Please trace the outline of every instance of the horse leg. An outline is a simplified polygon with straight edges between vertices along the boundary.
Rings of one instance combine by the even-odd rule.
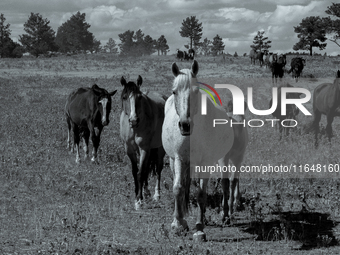
[[[199,190],[197,194],[197,198],[198,206],[197,211],[196,230],[198,230],[194,233],[193,237],[195,241],[206,241],[206,235],[203,230],[204,230],[204,225],[206,206],[206,202],[207,198],[206,193],[207,184],[209,179],[207,178],[201,178],[200,181]]]
[[[281,119],[279,119],[279,130],[280,136],[279,140],[283,139],[282,138],[282,133],[284,133],[283,127],[281,121]]]
[[[236,168],[236,172],[231,173],[231,175],[229,179],[230,185],[229,187],[230,191],[229,201],[228,202],[229,206],[229,210],[228,215],[231,220],[233,212],[237,209],[237,205],[238,205],[240,199],[239,184],[239,179],[241,163],[242,162],[244,153],[242,153],[236,158],[232,160]]]
[[[147,178],[148,178],[149,162],[150,150],[145,150],[141,149],[140,152],[140,165],[138,173],[137,171],[137,175],[138,189],[136,198],[137,200],[136,205],[136,209],[138,207],[137,204],[141,204],[143,199],[143,185],[144,185]]]
[[[91,161],[94,162],[98,161],[97,160],[97,155],[98,149],[100,142],[100,137],[102,129],[102,127],[98,127],[100,128],[94,128],[90,129],[91,137],[93,145],[93,149]]]
[[[76,163],[80,163],[79,145],[80,139],[79,133],[79,129],[77,125],[73,124],[73,131],[74,141],[74,145],[76,148]]]
[[[196,229],[197,231],[201,231],[203,232],[204,225],[204,221],[206,208],[206,198],[207,200],[206,192],[207,184],[209,179],[207,178],[202,178],[204,179],[200,179],[200,183],[199,188],[197,195],[198,209],[196,224]]]
[[[73,152],[73,145],[72,148],[71,147],[71,141],[70,137],[71,127],[71,121],[69,117],[67,116],[66,115],[67,124],[68,132],[67,145],[67,149],[71,149],[72,152]]]
[[[313,109],[314,113],[314,119],[313,123],[315,130],[315,147],[318,147],[318,135],[320,131],[319,130],[319,123],[321,119],[321,114],[317,109]]]
[[[156,202],[157,201],[160,199],[160,191],[161,173],[163,168],[164,162],[165,151],[163,147],[159,147],[161,148],[158,148],[157,157],[157,161],[156,170],[157,178],[155,188],[155,193],[153,198]]]
[[[138,188],[137,174],[138,172],[137,159],[137,155],[133,148],[128,146],[129,145],[125,144],[125,149],[126,153],[129,158],[131,162],[132,168],[132,174],[134,179],[135,189],[135,195],[137,198]]]
[[[229,208],[228,200],[231,195],[229,186],[230,186],[228,173],[224,173],[223,171],[222,176],[222,178],[221,183],[223,195],[222,204],[222,213],[221,211],[222,222],[225,222],[227,217],[227,224],[231,223],[230,222],[229,213],[228,213],[230,209]],[[224,158],[219,160],[218,162],[221,167],[226,166],[228,166],[229,160],[229,155],[227,154]]]
[[[83,139],[84,152],[85,154],[84,159],[86,160],[88,158],[89,150],[88,148],[89,140],[90,133],[89,130],[84,130]]]
[[[171,229],[177,229],[182,226],[185,230],[188,230],[188,226],[186,220],[183,219],[185,215],[188,211],[189,195],[191,178],[190,177],[190,166],[187,162],[183,162],[177,157],[173,158],[170,158],[170,166],[174,175],[173,178],[173,193],[175,198],[175,202],[174,219],[171,225]]]
[[[332,132],[332,123],[334,119],[334,115],[333,113],[329,113],[327,116],[327,122],[326,131],[328,136],[329,142],[331,142]]]

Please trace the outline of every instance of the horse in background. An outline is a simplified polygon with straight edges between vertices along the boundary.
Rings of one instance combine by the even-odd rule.
[[[179,50],[180,49],[177,49],[177,53],[176,57],[182,61],[184,58],[184,52]]]
[[[329,142],[331,141],[332,133],[332,123],[335,117],[340,115],[340,69],[337,72],[336,78],[333,83],[324,83],[319,85],[314,89],[313,98],[313,109],[314,117],[313,124],[315,131],[315,146],[318,146],[319,123],[321,119],[322,114],[327,115],[327,121],[326,132],[328,136]]]
[[[288,70],[288,74],[292,72],[292,76],[295,81],[298,82],[298,78],[299,78],[305,65],[306,65],[306,60],[300,57],[296,57],[291,60],[291,67],[289,71]]]
[[[155,189],[154,200],[159,200],[160,196],[160,183],[161,173],[163,166],[163,160],[165,153],[162,144],[161,134],[164,117],[164,108],[167,97],[155,92],[142,93],[140,89],[143,81],[140,75],[137,80],[137,85],[133,82],[127,82],[122,76],[121,84],[124,88],[121,95],[122,112],[120,118],[120,136],[124,142],[125,150],[132,164],[132,172],[134,180],[136,200],[135,203],[135,209],[138,210],[143,206],[143,184],[144,186],[144,192],[146,196],[150,195],[148,188],[148,176],[153,167],[149,167],[153,164],[156,168],[157,179]],[[139,169],[137,165],[137,155],[139,155]]]
[[[273,60],[273,61],[270,66],[271,66],[272,78],[272,82],[274,85],[274,76],[275,78],[275,82],[277,85],[277,79],[279,76],[280,80],[281,80],[284,75],[284,71],[286,63],[286,55],[280,54],[277,58],[277,55],[275,60]]]
[[[251,64],[254,64],[255,65],[257,57],[257,53],[258,54],[256,50],[252,49],[249,54],[250,60],[251,60]]]
[[[212,125],[214,119],[224,119],[229,118],[223,108],[215,105],[211,100],[206,100],[207,111],[208,115],[202,115],[199,110],[202,103],[202,96],[197,81],[197,76],[199,68],[196,60],[194,60],[191,69],[179,69],[175,62],[172,66],[172,71],[175,78],[172,89],[172,94],[167,101],[165,107],[165,116],[162,134],[162,140],[164,148],[170,159],[170,166],[174,176],[173,191],[175,198],[175,202],[174,219],[171,225],[173,229],[177,229],[181,227],[188,230],[188,226],[184,216],[188,213],[189,199],[189,195],[191,178],[200,178],[199,190],[197,194],[198,208],[196,227],[197,231],[194,235],[194,239],[205,239],[204,226],[203,222],[206,202],[206,190],[208,181],[210,177],[210,173],[197,172],[197,166],[213,166],[218,162],[219,166],[225,167],[228,160],[226,156],[233,146],[234,140],[234,133],[233,128],[228,125]],[[223,215],[228,215],[227,207],[225,202]],[[228,173],[222,173],[222,178],[229,178]],[[225,182],[224,189],[227,185]]]

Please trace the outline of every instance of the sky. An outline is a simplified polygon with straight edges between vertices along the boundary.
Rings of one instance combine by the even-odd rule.
[[[18,41],[20,35],[25,34],[24,25],[31,13],[38,13],[50,21],[50,25],[55,31],[74,14],[79,11],[86,14],[86,22],[92,26],[88,30],[93,33],[96,39],[101,41],[102,45],[106,44],[109,38],[113,38],[118,45],[120,41],[118,35],[128,30],[136,31],[140,28],[145,35],[149,35],[154,39],[158,39],[162,34],[167,39],[170,50],[170,54],[175,53],[176,49],[185,49],[184,45],[189,43],[189,39],[181,37],[179,33],[182,23],[187,17],[194,16],[202,23],[203,29],[202,42],[204,38],[212,40],[217,34],[222,37],[225,45],[225,52],[233,54],[237,51],[239,55],[250,52],[250,46],[258,31],[265,31],[265,35],[272,41],[270,51],[281,53],[293,51],[292,46],[299,41],[293,27],[298,26],[304,17],[317,16],[324,17],[328,16],[325,11],[335,0],[245,0],[121,0],[79,0],[75,1],[65,0],[0,0],[0,12],[4,14],[6,23],[10,23],[11,37],[14,41]],[[314,47],[313,51],[329,55],[340,55],[340,47],[328,40],[326,50],[320,51]]]

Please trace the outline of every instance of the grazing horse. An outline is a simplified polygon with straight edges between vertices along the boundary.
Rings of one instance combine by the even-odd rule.
[[[106,90],[94,84],[91,88],[80,88],[74,91],[68,96],[65,108],[66,119],[68,127],[68,133],[67,148],[69,149],[71,145],[70,136],[70,131],[72,127],[73,133],[74,143],[71,149],[73,153],[75,145],[76,149],[76,162],[79,163],[80,159],[79,150],[80,134],[82,134],[85,154],[85,160],[88,156],[88,145],[90,136],[93,144],[93,151],[91,160],[95,162],[97,158],[97,152],[100,141],[100,136],[104,126],[109,125],[109,116],[111,109],[111,97],[118,91],[116,90],[110,93]]]
[[[271,67],[271,64],[270,59],[273,53],[271,52],[270,52],[266,55],[265,62],[266,68],[270,67],[269,68]]]
[[[300,57],[296,57],[291,60],[291,67],[289,71],[288,70],[288,74],[292,72],[292,77],[296,80],[294,81],[298,82],[298,78],[299,78],[306,63],[306,60]]]
[[[211,100],[206,100],[206,107],[207,115],[202,115],[200,111],[202,103],[202,95],[197,85],[197,74],[199,69],[197,61],[195,59],[190,69],[179,69],[175,62],[172,66],[172,72],[175,77],[172,89],[173,95],[170,96],[165,105],[165,117],[163,126],[162,137],[163,145],[166,152],[170,158],[170,166],[173,173],[173,191],[175,198],[175,202],[174,219],[171,225],[174,230],[181,227],[187,230],[188,226],[184,218],[188,211],[191,177],[196,177],[200,178],[200,185],[197,198],[199,204],[196,226],[197,232],[194,237],[204,238],[203,227],[203,222],[206,200],[206,189],[210,174],[203,173],[197,170],[197,166],[211,166],[216,165],[217,160],[222,168],[227,160],[226,156],[232,147],[234,140],[234,133],[233,128],[228,125],[217,125],[213,128],[213,119],[226,119],[228,116],[223,108],[215,105]],[[222,173],[222,178],[228,178],[228,173]],[[224,215],[227,215],[227,211],[224,211]],[[224,210],[228,209],[224,206]]]
[[[282,132],[284,129],[284,133],[287,137],[289,134],[290,127],[285,127],[282,125],[282,121],[284,120],[288,121],[289,120],[296,120],[296,116],[298,115],[299,111],[299,109],[293,104],[287,104],[286,107],[286,115],[282,115],[281,110],[281,88],[284,87],[295,87],[287,83],[286,85],[282,85],[278,87],[278,92],[277,97],[278,95],[277,102],[277,106],[276,110],[272,113],[273,117],[274,117],[279,120],[279,123],[276,123],[279,125],[280,139],[281,141],[282,137]],[[289,99],[295,99],[300,98],[301,93],[293,93],[291,92],[286,94],[286,98]],[[272,98],[269,103],[269,107],[271,108],[272,104]],[[289,121],[289,125],[288,123],[284,125],[288,126],[294,121]]]
[[[176,57],[182,61],[184,58],[184,54],[182,50],[181,52],[178,48],[177,50],[177,54]]]
[[[184,53],[184,60],[190,60],[190,56],[185,50]]]
[[[251,64],[254,64],[254,66],[257,58],[257,54],[259,54],[255,51],[257,50],[252,49],[249,54],[249,56],[251,60]]]
[[[271,55],[270,53],[269,60],[270,65],[271,65],[276,62],[277,62],[277,53],[272,53]]]
[[[189,55],[189,59],[192,60],[195,58],[195,50],[191,48],[191,49],[188,50]]]
[[[257,53],[256,59],[258,59],[260,64],[260,66],[261,68],[264,63],[263,59],[264,55],[264,52],[261,51]]]
[[[157,180],[155,190],[154,200],[158,200],[160,196],[160,183],[161,173],[163,166],[163,160],[165,153],[162,144],[161,136],[164,117],[164,108],[167,97],[155,92],[143,93],[139,90],[142,83],[142,78],[140,75],[137,80],[137,85],[133,82],[127,82],[122,76],[121,83],[124,88],[121,95],[122,111],[120,118],[120,135],[125,144],[125,150],[132,164],[132,170],[135,186],[135,193],[136,197],[135,206],[136,211],[142,207],[143,194],[143,184],[145,196],[149,194],[147,178],[151,169],[150,162],[154,162],[156,166]],[[139,170],[137,164],[137,154],[139,154]]]
[[[317,86],[314,91],[313,98],[313,107],[314,117],[313,124],[315,128],[315,145],[318,146],[318,141],[317,136],[319,132],[319,123],[321,119],[321,115],[324,114],[327,116],[327,123],[326,130],[328,137],[329,141],[331,141],[332,131],[332,123],[335,116],[340,116],[340,70],[337,71],[337,76],[333,83],[324,83]]]

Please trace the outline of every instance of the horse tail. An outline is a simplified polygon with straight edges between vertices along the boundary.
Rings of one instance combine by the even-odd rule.
[[[156,169],[158,158],[158,148],[154,148],[150,150],[149,163],[149,168],[148,177],[151,173],[154,176],[156,176]]]

